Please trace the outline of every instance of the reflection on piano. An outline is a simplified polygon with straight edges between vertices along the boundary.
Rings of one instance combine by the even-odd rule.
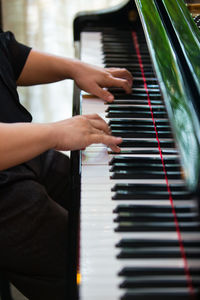
[[[199,201],[200,169],[200,33],[187,8],[182,0],[132,0],[125,1],[119,6],[110,10],[78,14],[74,22],[74,33],[76,56],[87,62],[107,67],[124,67],[132,72],[134,79],[132,94],[128,95],[118,88],[110,89],[116,98],[112,104],[108,104],[99,99],[81,92],[75,86],[74,95],[74,114],[97,113],[108,122],[114,135],[123,137],[122,150],[120,154],[114,153],[103,145],[92,145],[82,152],[72,152],[75,203],[80,204],[80,246],[75,245],[79,251],[79,300],[155,299],[200,299],[200,224]]]

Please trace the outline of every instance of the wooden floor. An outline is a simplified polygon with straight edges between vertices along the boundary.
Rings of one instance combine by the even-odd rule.
[[[99,9],[119,4],[122,0],[47,0],[2,0],[3,7],[3,29],[13,31],[16,37],[19,41],[32,47],[38,50],[69,57],[74,57],[73,46],[73,41],[72,24],[74,16],[78,11]],[[72,96],[73,82],[69,80],[50,85],[21,88],[19,90],[21,102],[32,112],[34,122],[49,122],[70,117],[72,109]],[[12,291],[14,300],[26,300],[13,286]]]

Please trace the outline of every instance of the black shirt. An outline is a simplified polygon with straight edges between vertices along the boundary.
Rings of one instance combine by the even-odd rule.
[[[0,29],[0,122],[12,123],[17,122],[31,122],[32,118],[30,113],[21,105],[19,101],[19,97],[17,91],[16,82],[25,64],[27,58],[30,52],[31,48],[24,45],[16,41],[14,35],[10,32],[4,32]]]

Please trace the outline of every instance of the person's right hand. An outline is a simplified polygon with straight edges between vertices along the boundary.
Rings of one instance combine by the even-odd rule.
[[[57,150],[77,150],[84,149],[91,144],[96,143],[102,143],[108,146],[115,152],[120,152],[120,146],[116,146],[122,142],[122,138],[118,137],[111,136],[109,128],[107,124],[100,116],[96,114],[90,115],[77,116],[61,121],[49,124],[53,127],[53,138],[55,142],[54,148]]]

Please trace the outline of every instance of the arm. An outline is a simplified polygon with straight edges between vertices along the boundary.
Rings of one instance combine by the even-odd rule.
[[[93,143],[102,143],[111,147],[113,151],[119,152],[121,150],[117,145],[122,142],[122,139],[111,136],[107,124],[97,115],[88,115],[86,116],[78,116],[58,122],[45,124],[23,123],[14,123],[12,124],[0,123],[0,170],[6,169],[29,160],[49,149],[66,150],[73,150],[82,149]]]
[[[124,89],[126,93],[130,93],[132,85],[132,75],[127,70],[115,68],[105,69],[87,64],[82,62],[78,60],[61,57],[47,54],[33,50],[31,50],[25,65],[18,79],[17,84],[26,86],[27,85],[31,85],[49,83],[67,79],[67,78],[74,79],[77,84],[80,88],[101,98],[107,101],[112,101],[114,97],[107,91],[102,88],[105,87],[119,87]]]

